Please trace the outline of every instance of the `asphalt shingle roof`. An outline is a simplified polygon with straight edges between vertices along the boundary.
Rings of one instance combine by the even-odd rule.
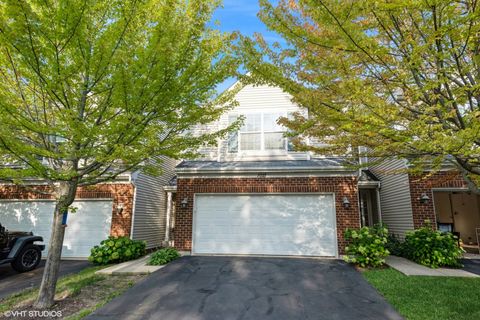
[[[208,161],[184,161],[175,167],[181,171],[188,171],[192,170],[199,171],[242,171],[267,170],[276,170],[289,169],[296,170],[300,169],[311,170],[345,169],[344,166],[345,160],[342,158],[319,158],[321,159],[303,160],[287,160],[265,161],[230,161],[226,162]]]

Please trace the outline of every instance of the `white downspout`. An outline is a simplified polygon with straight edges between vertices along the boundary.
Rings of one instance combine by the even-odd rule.
[[[380,192],[379,188],[376,188],[377,202],[377,208],[378,212],[379,222],[382,223],[382,212],[381,203]]]
[[[130,230],[130,239],[135,240],[134,237],[135,216],[137,197],[137,189],[136,180],[138,176],[138,171],[133,173],[129,176],[129,182],[133,185],[134,189],[132,208],[131,225]]]
[[[170,237],[170,222],[171,218],[172,202],[172,193],[171,191],[167,191],[167,201],[166,220],[165,240],[165,241],[169,247]]]

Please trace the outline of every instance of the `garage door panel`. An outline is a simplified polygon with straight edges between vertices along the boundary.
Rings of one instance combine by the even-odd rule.
[[[298,195],[196,195],[194,219],[194,253],[245,254],[302,255],[325,256],[336,256],[336,241],[335,220],[333,194],[300,194]]]
[[[281,251],[279,251],[277,241],[257,241],[230,241],[226,244],[225,242],[220,244],[216,241],[212,241],[208,243],[204,243],[201,247],[207,248],[204,250],[198,250],[194,252],[199,254],[203,253],[232,254],[253,254],[276,255],[300,255],[305,256],[309,255],[316,256],[333,256],[335,255],[330,248],[326,249],[326,247],[335,245],[335,242],[323,243],[319,246],[314,244],[306,245],[283,244]],[[307,254],[312,251],[315,254]],[[207,250],[208,247],[212,248],[211,250]],[[214,252],[210,251],[215,250]]]
[[[112,205],[112,201],[102,201],[75,201],[72,206],[76,208],[76,212],[69,213],[67,223],[62,251],[62,257],[88,257],[91,248],[109,235],[111,226]],[[36,235],[42,236],[47,247],[43,254],[46,255],[50,238],[53,219],[54,201],[0,201],[0,221],[8,230],[31,231]]]
[[[45,221],[46,216],[45,212],[53,212],[53,206],[51,202],[31,202],[33,203],[26,202],[9,201],[5,202],[0,202],[1,223],[5,226],[10,225],[20,225],[27,231],[31,231],[35,228],[40,230],[44,229],[49,230],[51,222]],[[27,206],[23,205],[26,203],[30,204]]]

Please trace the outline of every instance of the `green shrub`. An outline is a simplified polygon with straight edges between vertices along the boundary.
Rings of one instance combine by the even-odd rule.
[[[389,234],[387,237],[387,242],[385,246],[388,251],[389,251],[391,255],[399,256],[403,256],[404,246],[403,242],[399,240],[397,236],[393,234]]]
[[[405,239],[403,253],[404,256],[409,259],[420,264],[433,268],[437,268],[443,266],[458,267],[462,266],[459,261],[464,251],[460,246],[458,242],[458,238],[452,234],[433,230],[430,226],[426,226],[413,231],[407,232]]]
[[[363,227],[359,230],[353,229],[347,229],[345,232],[345,239],[351,242],[345,249],[346,251],[345,261],[357,264],[362,267],[377,267],[383,265],[385,262],[385,257],[389,256],[389,252],[385,247],[387,241],[388,229],[382,225],[378,225],[373,227]]]
[[[102,265],[113,263],[118,263],[138,258],[145,255],[146,244],[144,241],[132,240],[127,237],[110,237],[101,242],[99,246],[96,246],[91,249],[91,253],[88,259],[91,262],[95,264]]]
[[[152,254],[148,263],[148,265],[162,265],[167,264],[167,263],[180,257],[180,255],[176,249],[172,248],[165,248],[157,251]]]

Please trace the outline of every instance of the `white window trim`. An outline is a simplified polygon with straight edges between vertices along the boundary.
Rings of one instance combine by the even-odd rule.
[[[264,111],[260,112],[239,113],[235,115],[240,116],[246,116],[250,114],[260,114],[261,131],[251,131],[241,132],[241,130],[237,130],[237,151],[235,152],[228,151],[228,145],[227,148],[227,153],[230,154],[258,155],[283,155],[289,153],[288,146],[288,142],[286,137],[283,137],[284,143],[284,149],[265,149],[265,133],[286,133],[286,129],[283,131],[264,131],[264,115],[273,113],[275,112],[268,112]],[[241,145],[241,138],[242,134],[254,134],[256,133],[260,133],[260,149],[254,150],[242,150]],[[278,112],[279,117],[287,117],[287,112]]]

